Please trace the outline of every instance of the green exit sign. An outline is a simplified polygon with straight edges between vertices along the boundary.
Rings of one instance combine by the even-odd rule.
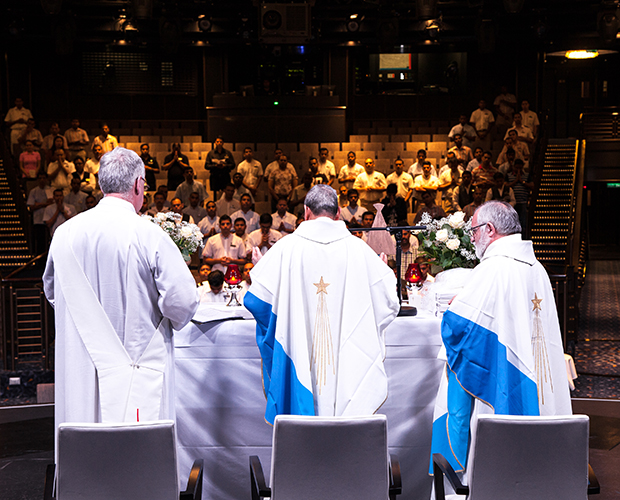
[[[620,188],[620,182],[608,182],[607,184],[607,188]]]

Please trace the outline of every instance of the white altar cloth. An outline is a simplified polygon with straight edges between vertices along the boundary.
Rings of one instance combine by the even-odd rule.
[[[265,401],[261,378],[261,361],[255,339],[255,322],[251,320],[228,320],[197,325],[192,323],[175,333],[176,397],[178,452],[181,484],[185,484],[192,462],[199,457],[205,460],[203,497],[215,500],[246,500],[250,498],[249,455],[258,455],[262,462],[266,477],[269,478],[272,428],[264,419]],[[439,319],[430,315],[411,318],[397,318],[386,331],[387,354],[385,363],[389,386],[389,397],[379,411],[388,416],[388,440],[390,452],[400,458],[403,484],[402,500],[429,499],[432,479],[428,475],[433,409],[444,362],[436,358],[441,343]]]

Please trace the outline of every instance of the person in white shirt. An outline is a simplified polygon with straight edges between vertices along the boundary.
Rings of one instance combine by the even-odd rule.
[[[64,136],[60,134],[59,124],[55,122],[51,124],[49,132],[51,132],[43,138],[41,149],[45,152],[53,148],[54,140],[57,136],[61,138],[63,142],[63,148],[68,150],[68,145],[66,140]]]
[[[272,215],[265,213],[260,216],[260,228],[250,233],[248,237],[248,241],[253,248],[257,247],[263,256],[282,236],[280,232],[272,228],[273,220]]]
[[[394,161],[394,172],[387,176],[386,180],[387,184],[397,184],[397,196],[402,197],[407,204],[409,212],[410,210],[410,205],[409,201],[413,194],[414,179],[411,175],[403,171],[404,163],[402,159],[399,158]]]
[[[93,143],[93,147],[96,145],[100,145],[104,153],[111,151],[118,146],[117,138],[111,135],[109,127],[107,124],[103,124],[102,129],[102,133],[94,138]]]
[[[53,197],[54,203],[45,208],[43,220],[47,225],[50,231],[50,235],[53,236],[57,228],[62,224],[71,218],[76,215],[76,209],[71,205],[64,203],[64,197],[63,190],[59,188],[54,190]]]
[[[453,127],[450,131],[448,135],[450,141],[454,141],[454,136],[459,133],[463,139],[463,145],[471,148],[473,143],[477,137],[475,129],[468,123],[468,118],[466,114],[461,114],[459,118],[459,123]]]
[[[73,163],[66,161],[66,158],[64,150],[58,149],[55,154],[55,161],[48,165],[47,170],[48,177],[52,188],[56,189],[58,188],[63,189],[64,193],[68,193],[70,189],[70,183],[71,175],[75,170]]]
[[[338,177],[338,181],[341,185],[345,185],[350,190],[353,186],[354,182],[358,175],[364,171],[364,167],[356,162],[356,155],[354,151],[349,151],[347,155],[347,164],[341,167]]]
[[[214,270],[209,273],[207,280],[208,286],[203,286],[199,287],[200,301],[201,303],[205,302],[210,303],[227,303],[229,296],[223,291],[224,285],[224,273],[219,270]]]
[[[359,196],[359,192],[355,189],[350,189],[347,193],[348,203],[347,207],[342,208],[340,212],[340,219],[345,221],[347,224],[352,223],[361,224],[361,219],[363,214],[366,210],[358,204]]]
[[[246,249],[243,241],[232,232],[232,222],[230,216],[226,215],[222,215],[219,220],[220,233],[208,239],[202,253],[203,262],[212,266],[213,270],[218,270],[225,273],[229,264],[234,264],[241,265],[245,263]]]
[[[473,152],[474,158],[467,164],[466,169],[466,170],[470,172],[477,168],[481,164],[482,160],[482,156],[484,151],[482,147],[476,147]]]
[[[199,276],[198,275],[197,287],[205,286],[209,289],[209,284],[207,280],[208,276],[212,270],[212,266],[208,264],[203,263],[199,268],[198,272]]]
[[[73,177],[71,180],[71,188],[70,192],[66,195],[65,200],[67,204],[73,206],[78,214],[86,210],[85,201],[88,195],[80,190],[81,183],[79,177]]]
[[[35,255],[40,255],[46,250],[47,234],[46,224],[43,219],[46,207],[54,203],[52,190],[48,184],[48,175],[44,172],[39,172],[37,177],[38,185],[29,191],[27,202],[33,217],[33,223],[34,249]]]
[[[224,192],[221,197],[216,203],[217,208],[217,212],[220,217],[223,215],[229,215],[240,209],[240,201],[234,198],[235,189],[234,185],[229,183],[224,188]]]
[[[331,186],[336,178],[336,172],[334,163],[329,160],[328,157],[329,152],[327,148],[323,147],[319,149],[318,168],[318,173],[326,175],[328,179],[328,184]]]
[[[194,179],[194,171],[192,167],[185,167],[184,173],[185,181],[178,186],[175,193],[175,197],[180,198],[183,202],[185,206],[189,206],[189,198],[191,193],[198,193],[199,197],[199,204],[201,204],[210,197],[202,183]]]
[[[463,138],[461,134],[454,134],[454,146],[447,151],[455,153],[457,159],[461,161],[463,165],[466,165],[475,158],[473,157],[472,149],[464,145]]]
[[[354,183],[354,187],[360,194],[360,203],[365,209],[374,213],[376,211],[373,205],[381,200],[384,195],[387,184],[385,177],[382,173],[376,171],[374,160],[368,157],[365,162],[365,171],[359,175]]]
[[[285,236],[293,232],[294,232],[297,218],[292,214],[287,211],[288,207],[288,203],[286,198],[280,198],[276,205],[276,212],[272,215],[273,225],[274,229],[280,232],[282,236]]]
[[[417,161],[409,167],[408,172],[414,180],[418,176],[423,174],[423,166],[426,161],[427,153],[425,149],[420,149],[417,153]],[[437,171],[431,163],[431,175],[438,176]]]
[[[179,198],[173,198],[171,201],[171,206],[170,211],[175,213],[181,216],[181,221],[186,222],[190,224],[196,224],[192,216],[183,212],[184,206],[183,201]]]
[[[9,109],[4,119],[5,123],[11,130],[10,136],[10,140],[12,152],[16,152],[15,148],[18,144],[18,140],[23,130],[26,128],[28,119],[32,119],[33,117],[31,111],[23,107],[23,100],[20,98],[16,98],[14,102],[15,103],[15,107]]]
[[[245,219],[241,217],[234,219],[230,219],[233,220],[233,223],[234,234],[241,239],[244,243],[246,252],[246,256],[251,251],[252,247],[248,240],[248,234],[246,231],[247,225]]]
[[[522,124],[522,117],[520,113],[514,113],[514,123],[512,127],[508,129],[504,138],[508,138],[508,132],[513,131],[513,130],[517,132],[517,141],[524,144],[528,149],[528,153],[531,154],[529,147],[534,141],[534,137],[532,131],[527,127]],[[514,136],[513,139],[514,142]]]
[[[71,153],[72,157],[78,154],[84,153],[84,149],[89,143],[88,133],[79,127],[80,123],[78,119],[73,119],[71,123],[71,127],[65,131],[64,136],[68,144],[70,153]]]
[[[233,175],[232,185],[236,188],[234,193],[233,198],[240,201],[241,196],[244,194],[248,194],[252,200],[252,204],[254,204],[254,198],[252,194],[252,191],[247,188],[243,185],[243,175],[237,171]]]
[[[423,166],[423,174],[414,178],[414,183],[415,197],[418,202],[418,206],[422,201],[422,194],[427,191],[435,192],[439,186],[439,178],[432,174],[432,166],[429,161],[426,161]],[[413,207],[414,212],[417,207]]]
[[[479,100],[479,108],[473,111],[470,118],[470,122],[474,126],[477,135],[480,140],[485,140],[495,121],[493,114],[490,110],[486,109],[486,102],[483,100]]]
[[[192,192],[189,196],[189,205],[183,209],[183,213],[191,216],[197,225],[207,214],[207,211],[199,205],[199,194],[196,192]]]
[[[253,150],[249,147],[245,147],[243,156],[244,160],[238,164],[237,169],[238,173],[242,174],[243,178],[242,184],[246,188],[251,191],[253,195],[255,195],[263,178],[263,168],[260,162],[253,158]]]
[[[85,170],[90,173],[97,175],[99,170],[100,160],[103,154],[103,151],[100,145],[93,145],[93,151],[94,157],[86,160],[85,166]],[[150,186],[151,189],[155,189],[155,186]]]
[[[260,228],[260,223],[259,221],[260,217],[255,211],[251,210],[252,202],[251,198],[249,194],[243,194],[240,199],[240,209],[230,215],[233,221],[239,218],[243,218],[246,222],[247,232],[248,234]]]
[[[217,207],[214,201],[209,201],[206,206],[207,215],[201,220],[198,226],[204,236],[204,242],[206,243],[207,239],[219,232],[220,230],[218,222],[219,222],[219,218],[217,215]]]
[[[148,209],[147,214],[153,216],[160,212],[166,212],[170,210],[165,206],[165,195],[161,192],[157,191],[154,195],[154,204]]]
[[[523,125],[529,127],[533,134],[535,141],[538,136],[539,129],[540,125],[539,119],[536,113],[530,110],[530,106],[528,100],[523,100],[521,104],[522,110],[520,114],[522,115],[522,121]]]
[[[441,208],[448,214],[454,213],[456,211],[456,207],[453,202],[454,194],[458,189],[458,187],[461,181],[461,174],[463,173],[463,169],[459,164],[459,160],[454,156],[449,159],[446,170],[441,173],[439,179],[440,184],[438,189],[441,193]]]

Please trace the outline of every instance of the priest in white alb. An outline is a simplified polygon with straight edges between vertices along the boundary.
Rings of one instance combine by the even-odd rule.
[[[58,228],[51,243],[44,279],[45,294],[55,310],[56,339],[55,350],[55,423],[72,422],[131,422],[174,418],[173,366],[173,349],[172,328],[179,329],[188,323],[198,306],[198,297],[194,280],[180,252],[169,236],[159,227],[137,214],[142,204],[145,179],[144,165],[136,153],[119,147],[104,155],[100,160],[99,181],[104,197],[95,208],[80,214]]]
[[[472,218],[471,236],[480,263],[472,272],[465,286],[452,301],[442,320],[441,333],[445,350],[446,368],[441,382],[435,409],[432,440],[432,453],[441,453],[467,483],[467,464],[471,441],[471,431],[475,428],[477,415],[485,413],[508,415],[568,415],[572,414],[562,341],[554,297],[548,274],[535,257],[531,241],[522,240],[518,214],[508,203],[491,201],[480,206]]]
[[[305,199],[305,221],[289,236],[278,241],[260,260],[251,271],[252,284],[244,298],[244,306],[251,311],[257,322],[257,341],[262,357],[263,381],[267,404],[265,419],[272,424],[277,414],[290,414],[332,416],[372,415],[387,398],[387,377],[383,363],[385,356],[384,332],[399,311],[394,272],[361,240],[351,235],[343,221],[338,220],[340,211],[336,190],[321,183],[310,190]]]

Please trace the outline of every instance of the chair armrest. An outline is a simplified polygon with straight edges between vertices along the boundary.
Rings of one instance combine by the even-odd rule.
[[[396,455],[390,455],[389,472],[389,496],[390,500],[394,500],[396,496],[402,493],[402,487],[401,472],[399,460]]]
[[[48,464],[46,470],[44,490],[44,500],[53,500],[55,497],[54,493],[55,493],[54,489],[55,485],[55,464]]]
[[[432,454],[435,491],[436,499],[445,500],[445,493],[443,479],[444,475],[446,476],[457,495],[469,495],[469,490],[468,486],[464,486],[459,479],[452,467],[442,454],[438,453]]]
[[[200,459],[195,460],[189,475],[187,486],[186,490],[180,493],[180,500],[201,500],[203,484],[203,473],[204,461]]]
[[[250,456],[249,458],[250,468],[252,500],[259,500],[263,497],[271,497],[271,489],[266,484],[260,460],[258,456]]]
[[[588,464],[588,487],[587,494],[589,495],[596,494],[600,494],[600,485],[596,476],[590,464]]]

